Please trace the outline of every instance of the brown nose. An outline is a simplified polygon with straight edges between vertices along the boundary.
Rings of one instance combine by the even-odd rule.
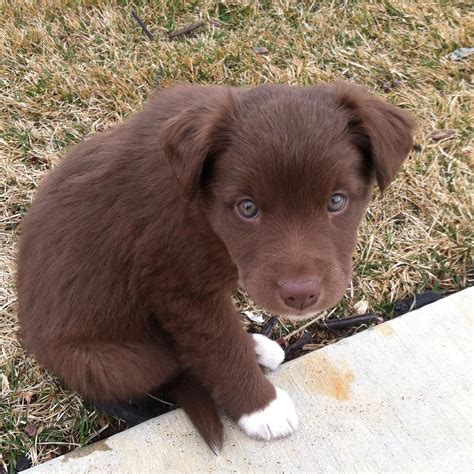
[[[280,295],[287,306],[301,310],[315,304],[320,296],[320,285],[318,280],[313,279],[311,280],[291,280],[284,283],[280,288]]]

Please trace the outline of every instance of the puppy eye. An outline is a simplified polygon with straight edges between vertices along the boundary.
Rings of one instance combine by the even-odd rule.
[[[347,198],[344,194],[340,193],[334,193],[330,198],[328,202],[327,208],[328,212],[334,213],[342,211],[345,207],[347,202]]]
[[[243,218],[248,219],[253,219],[257,217],[259,212],[259,210],[257,206],[253,201],[249,199],[246,199],[241,201],[237,204],[237,208],[238,212]]]

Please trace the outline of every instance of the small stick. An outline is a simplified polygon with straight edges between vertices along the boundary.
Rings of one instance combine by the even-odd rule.
[[[265,336],[270,338],[273,333],[273,332],[278,320],[275,316],[272,316],[266,323],[263,327],[261,331],[261,334]]]
[[[176,407],[177,405],[175,404],[164,400],[151,394],[147,394],[148,396],[149,397],[162,403],[171,406]]]
[[[305,344],[302,349],[302,350],[306,351],[310,351],[317,350],[325,346],[324,344],[310,343],[309,344]]]
[[[440,294],[430,291],[424,293],[418,294],[414,296],[399,300],[395,302],[393,311],[394,311],[395,316],[399,316],[415,309],[417,309],[443,298],[447,294]]]
[[[322,312],[324,313],[320,313],[314,318],[307,323],[292,332],[284,337],[284,339],[288,340],[293,336],[310,326],[314,323],[318,321],[322,318],[326,316],[327,312]],[[330,316],[334,311],[334,310],[328,315]]]
[[[174,31],[170,33],[169,34],[169,39],[173,39],[179,36],[187,34],[195,30],[196,29],[201,27],[205,25],[205,21],[200,21],[196,23],[183,28],[179,30]]]
[[[132,15],[142,29],[144,33],[148,38],[151,42],[153,40],[153,36],[151,32],[148,29],[145,24],[138,15],[135,10],[132,10]]]
[[[322,322],[318,322],[317,325],[319,328],[324,329],[338,330],[360,325],[365,324],[367,325],[372,323],[377,322],[377,316],[372,313],[362,315],[354,316],[340,319],[328,320]]]
[[[314,333],[310,332],[305,334],[296,341],[290,345],[285,349],[285,358],[297,351],[301,349],[307,344],[312,342],[313,340]]]

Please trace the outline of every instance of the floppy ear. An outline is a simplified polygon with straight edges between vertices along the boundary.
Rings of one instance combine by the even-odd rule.
[[[190,101],[192,105],[166,121],[160,131],[160,141],[164,153],[183,191],[183,195],[189,199],[193,199],[205,184],[205,180],[215,158],[228,147],[232,136],[231,131],[236,108],[233,94],[230,88],[218,86],[198,89],[191,87],[182,90],[186,94],[190,94]],[[201,97],[197,100],[192,97],[193,91]]]
[[[374,169],[379,188],[382,192],[392,181],[403,162],[407,157],[413,145],[413,131],[415,127],[415,121],[411,114],[368,93],[360,87],[341,82],[335,85],[337,103],[350,112],[348,127],[348,131],[354,144],[360,149],[366,159],[370,161]]]

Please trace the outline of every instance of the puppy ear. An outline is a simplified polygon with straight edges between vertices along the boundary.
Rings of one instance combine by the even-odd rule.
[[[335,87],[338,104],[350,112],[348,131],[354,144],[360,149],[366,159],[370,161],[375,170],[376,180],[381,191],[385,190],[392,181],[403,162],[407,157],[413,145],[413,131],[415,127],[415,121],[411,114],[368,93],[360,87],[340,82]]]
[[[193,87],[183,88],[183,93],[190,95],[190,101],[192,105],[166,121],[160,131],[160,141],[164,153],[183,191],[184,196],[189,199],[193,199],[205,185],[214,160],[221,153],[229,146],[232,135],[231,131],[236,108],[232,90],[225,87],[212,87],[197,89]],[[199,95],[200,99],[192,98],[193,91]]]

